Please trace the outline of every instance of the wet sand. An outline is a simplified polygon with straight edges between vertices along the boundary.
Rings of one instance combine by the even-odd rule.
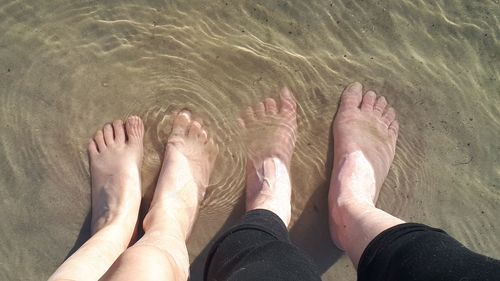
[[[381,208],[408,221],[420,222],[443,228],[473,250],[500,259],[500,228],[497,223],[500,210],[500,148],[497,135],[500,130],[499,1],[347,1],[166,1],[89,1],[70,3],[63,1],[5,0],[0,2],[0,189],[2,221],[0,228],[0,280],[42,280],[48,277],[74,248],[88,238],[88,215],[90,204],[90,186],[86,145],[94,131],[108,121],[138,113],[146,122],[146,154],[142,172],[145,197],[150,196],[160,166],[162,149],[170,128],[173,110],[187,107],[206,119],[221,148],[216,170],[189,243],[193,280],[199,280],[207,247],[214,236],[241,216],[246,141],[241,139],[235,120],[244,108],[286,84],[294,90],[299,104],[299,139],[292,164],[293,202],[291,236],[319,264],[324,280],[355,280],[355,270],[345,256],[330,243],[326,216],[330,134],[329,129],[342,88],[353,80],[362,81],[366,88],[385,95],[398,111],[401,127],[396,157],[378,204]]]

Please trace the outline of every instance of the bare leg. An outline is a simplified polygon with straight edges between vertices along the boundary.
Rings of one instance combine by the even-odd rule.
[[[118,257],[128,246],[133,235],[137,219],[141,197],[140,177],[139,168],[142,162],[143,150],[143,138],[144,128],[140,117],[128,117],[125,126],[121,120],[117,120],[110,124],[106,124],[103,129],[97,131],[89,146],[90,167],[92,179],[92,221],[91,225],[92,237],[76,252],[61,265],[49,280],[97,280],[104,274]]]
[[[291,211],[291,185],[289,173],[290,164],[295,145],[297,128],[296,115],[296,104],[290,91],[285,87],[280,94],[280,106],[273,98],[268,98],[256,105],[253,109],[249,106],[243,118],[239,120],[242,126],[253,139],[248,151],[246,201],[246,210],[265,209],[272,211],[280,217],[287,227],[290,221]]]
[[[377,97],[374,92],[369,91],[363,95],[362,85],[356,82],[347,87],[342,94],[340,105],[333,124],[334,146],[334,164],[329,193],[330,232],[333,240],[338,247],[345,250],[356,267],[364,250],[373,239],[384,230],[405,222],[375,207],[380,189],[387,175],[394,156],[399,127],[394,109],[388,106],[384,97]]]
[[[185,242],[189,235],[197,213],[199,203],[203,198],[216,157],[218,153],[218,148],[207,134],[200,123],[191,120],[191,113],[185,110],[179,113],[174,121],[173,129],[167,144],[161,172],[150,209],[143,222],[145,234],[139,241],[123,253],[102,278],[104,280],[187,280],[189,273],[189,258]]]

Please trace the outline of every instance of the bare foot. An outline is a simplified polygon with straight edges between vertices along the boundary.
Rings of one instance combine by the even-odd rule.
[[[92,217],[91,230],[93,234],[110,225],[120,225],[124,230],[124,235],[131,237],[136,224],[141,197],[140,166],[142,162],[144,126],[142,120],[135,115],[127,119],[125,124],[120,120],[116,120],[111,124],[106,124],[102,130],[98,130],[89,145],[90,166],[92,181]]]
[[[135,229],[141,197],[140,175],[139,171],[143,156],[143,143],[144,127],[140,117],[132,116],[127,119],[125,124],[120,120],[116,120],[111,124],[106,124],[103,129],[97,131],[90,141],[88,150],[90,161],[90,168],[92,183],[92,217],[91,228],[92,236],[56,270],[49,280],[98,280],[125,250],[131,241]]]
[[[146,219],[154,220],[154,217],[163,217],[164,215],[174,219],[179,223],[186,240],[195,221],[199,204],[204,197],[206,189],[209,183],[209,178],[214,166],[218,153],[218,147],[208,135],[206,131],[199,122],[192,120],[191,113],[187,110],[183,110],[177,114],[173,123],[173,127],[167,143],[162,167],[153,199],[150,210]]]
[[[291,92],[285,87],[280,94],[280,108],[274,99],[268,98],[256,105],[253,109],[249,107],[246,112],[243,119],[239,119],[241,126],[245,129],[247,137],[252,139],[248,152],[247,173],[246,206],[247,211],[258,209],[266,209],[272,211],[280,217],[288,227],[291,215],[291,186],[289,172],[290,164],[295,145],[297,131],[296,112],[296,104]]]
[[[381,96],[377,98],[376,94],[371,90],[362,95],[362,84],[355,82],[347,87],[342,94],[339,108],[333,124],[334,148],[334,164],[329,194],[330,217],[331,215],[330,227],[332,238],[339,248],[342,248],[344,238],[341,234],[340,228],[346,225],[342,217],[342,208],[362,204],[374,207],[381,187],[394,157],[399,126],[394,109],[388,106],[385,98]]]

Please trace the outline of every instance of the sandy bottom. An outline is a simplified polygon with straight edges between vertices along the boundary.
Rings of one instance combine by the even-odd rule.
[[[383,93],[398,110],[402,128],[395,161],[379,200],[380,207],[408,221],[420,222],[443,228],[474,250],[500,259],[500,227],[497,220],[500,209],[500,148],[497,135],[500,130],[499,60],[500,54],[498,19],[500,8],[497,1],[442,0],[438,1],[355,1],[341,0],[319,1],[65,1],[5,0],[0,2],[0,189],[2,219],[0,232],[0,280],[42,280],[48,277],[70,252],[88,238],[88,220],[90,188],[86,145],[91,134],[106,122],[136,113],[144,118],[147,131],[145,163],[142,171],[145,197],[150,194],[160,167],[162,147],[168,133],[173,110],[186,107],[209,120],[209,127],[222,147],[215,174],[189,244],[194,279],[198,281],[208,245],[214,236],[241,216],[246,143],[240,137],[235,119],[243,108],[286,84],[296,92],[299,105],[299,140],[292,166],[294,192],[291,237],[319,263],[324,280],[355,280],[355,270],[344,255],[335,248],[329,238],[326,213],[329,160],[329,128],[342,88],[353,80],[362,81],[367,88]]]

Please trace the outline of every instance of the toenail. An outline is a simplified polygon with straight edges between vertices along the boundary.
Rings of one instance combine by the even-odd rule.
[[[362,88],[362,84],[361,83],[356,81],[349,85],[349,90],[353,90],[357,89],[356,90],[360,88]]]
[[[182,110],[179,114],[180,115],[182,115],[188,118],[192,115],[191,114],[190,112],[186,110]]]

